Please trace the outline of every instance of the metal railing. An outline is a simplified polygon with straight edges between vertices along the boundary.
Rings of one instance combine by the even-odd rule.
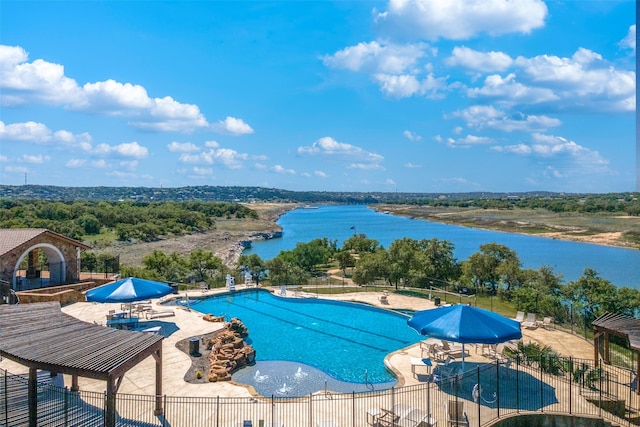
[[[164,414],[154,415],[156,397],[145,395],[118,394],[116,400],[116,426],[193,426],[230,427],[243,426],[247,420],[254,426],[314,427],[323,421],[334,420],[340,427],[378,425],[384,409],[397,411],[396,425],[402,425],[402,415],[408,407],[417,409],[438,425],[447,425],[449,408],[455,402],[461,402],[470,426],[490,425],[502,418],[516,414],[538,413],[598,417],[620,426],[640,425],[640,396],[632,385],[636,377],[634,372],[611,366],[597,366],[590,360],[555,357],[548,360],[513,361],[509,363],[466,363],[465,372],[445,376],[442,368],[438,367],[419,384],[385,390],[346,394],[320,393],[297,398],[229,397],[190,397],[162,396]],[[74,392],[41,381],[37,387],[37,426],[103,426],[106,394],[83,391]],[[0,426],[29,426],[28,383],[26,376],[16,375],[0,370]]]

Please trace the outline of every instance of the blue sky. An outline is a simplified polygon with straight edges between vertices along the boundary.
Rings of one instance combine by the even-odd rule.
[[[182,1],[43,2],[2,0],[0,10],[0,185],[36,184],[68,186],[121,186],[172,187],[206,185],[275,187],[289,190],[434,192],[509,191],[619,192],[636,190],[635,77],[636,50],[635,1],[437,0],[252,2]]]

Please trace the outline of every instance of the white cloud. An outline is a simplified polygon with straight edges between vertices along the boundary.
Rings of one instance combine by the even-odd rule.
[[[61,106],[69,109],[132,118],[130,124],[135,127],[158,131],[176,131],[189,132],[195,129],[208,127],[208,123],[196,105],[180,103],[168,96],[161,98],[150,98],[144,86],[128,83],[123,83],[110,79],[101,82],[85,83],[82,87],[73,79],[65,76],[63,66],[40,59],[28,63],[28,55],[24,49],[18,46],[0,45],[0,105],[7,107],[31,104],[39,104]]]
[[[473,70],[483,72],[494,72],[503,71],[509,68],[514,60],[508,55],[502,52],[481,52],[465,47],[455,47],[450,57],[445,59],[445,63],[450,66],[461,66]]]
[[[95,160],[91,162],[91,166],[95,168],[97,168],[104,169],[109,167],[109,164],[103,159],[98,159],[100,160]]]
[[[408,130],[404,130],[403,134],[408,140],[413,141],[420,141],[422,138],[422,136]]]
[[[512,73],[503,78],[496,74],[485,77],[484,86],[480,88],[472,88],[467,91],[468,96],[472,98],[481,97],[500,98],[511,102],[515,102],[525,104],[533,104],[558,100],[559,96],[554,93],[551,89],[546,88],[528,87],[516,81],[516,75]]]
[[[204,141],[204,146],[210,148],[217,148],[219,147],[219,143],[216,141],[214,140]]]
[[[422,165],[415,164],[411,162],[409,162],[404,165],[407,168],[422,168]]]
[[[449,0],[445,1],[433,0],[390,0],[386,11],[376,15],[376,23],[391,34],[400,34],[404,36],[434,40],[441,38],[458,40],[471,38],[481,33],[486,33],[493,36],[511,33],[521,33],[528,34],[534,29],[542,27],[547,14],[547,8],[544,2],[540,0],[520,0],[516,1],[502,0]]]
[[[212,124],[212,129],[217,132],[225,134],[235,135],[239,135],[250,134],[255,133],[253,129],[241,119],[236,118],[228,116],[224,121],[220,121],[213,125]]]
[[[505,112],[488,105],[475,105],[463,110],[459,110],[451,114],[454,117],[459,117],[466,121],[466,126],[477,129],[489,128],[507,132],[518,131],[524,131],[528,132],[545,130],[552,127],[560,126],[563,123],[558,119],[542,115],[538,116],[536,115],[514,114],[510,116]]]
[[[211,168],[206,168],[195,166],[191,169],[194,174],[203,176],[212,175],[213,173],[213,169]]]
[[[315,176],[322,178],[327,178],[328,176],[325,172],[317,170],[315,170],[314,173]]]
[[[594,151],[578,144],[563,137],[538,133],[534,133],[530,144],[521,143],[515,145],[490,147],[493,151],[516,154],[523,156],[529,156],[551,160],[552,159],[559,159],[565,161],[560,166],[556,165],[555,168],[561,167],[566,171],[572,172],[578,170],[588,173],[589,171],[596,172],[601,172],[608,171],[608,166],[609,162],[600,155],[598,151]]]
[[[3,162],[7,162],[9,161],[8,157],[1,154],[0,155],[0,163]]]
[[[276,165],[272,167],[271,170],[272,171],[279,174],[285,174],[294,175],[297,173],[292,169],[287,169],[280,165]]]
[[[21,158],[18,160],[21,162],[33,164],[42,164],[46,162],[50,161],[50,157],[45,155],[31,155],[23,154]]]
[[[388,177],[385,181],[385,184],[390,185],[396,185],[395,181],[389,178]]]
[[[148,150],[146,147],[140,146],[136,141],[128,143],[123,143],[116,145],[100,144],[95,147],[94,153],[101,156],[107,156],[116,155],[124,157],[141,158],[146,158],[148,155]]]
[[[24,174],[23,173],[29,172],[29,169],[26,167],[19,166],[15,166],[9,165],[11,166],[6,166],[4,170],[8,172]]]
[[[361,148],[345,143],[341,143],[330,137],[324,137],[319,139],[310,146],[302,146],[297,149],[298,155],[321,156],[351,161],[356,160],[363,162],[375,163],[379,163],[383,161],[384,157],[375,153],[371,153],[366,151]]]
[[[31,121],[22,123],[17,123],[6,125],[0,120],[0,140],[26,141],[40,143],[44,143],[52,139],[52,134],[49,128],[44,124]]]
[[[76,168],[84,166],[86,164],[86,160],[82,159],[70,159],[65,163],[65,167],[70,168]]]
[[[393,97],[402,98],[410,97],[414,95],[423,95],[432,98],[437,98],[441,97],[442,91],[447,88],[446,82],[446,78],[436,78],[431,72],[422,80],[415,76],[406,74],[402,75],[392,75],[380,73],[373,75],[374,80],[380,85],[382,92]]]
[[[486,137],[472,135],[468,135],[462,138],[447,138],[446,143],[448,147],[455,148],[469,148],[473,146],[489,144],[494,142],[493,139]]]
[[[348,169],[373,170],[385,170],[385,168],[378,164],[364,163],[352,163],[347,166]]]
[[[0,140],[27,142],[42,144],[54,144],[59,145],[63,148],[76,148],[86,152],[92,151],[92,139],[90,133],[74,134],[65,130],[61,130],[53,132],[44,124],[31,121],[6,125],[0,120]]]
[[[623,39],[619,43],[621,47],[631,49],[635,54],[636,48],[636,24],[629,26],[629,30],[627,36]]]
[[[425,55],[426,45],[422,43],[401,45],[375,41],[367,43],[362,42],[357,45],[347,47],[339,51],[332,55],[326,55],[322,57],[323,63],[327,66],[333,68],[345,69],[353,71],[363,71],[371,73],[378,73],[401,74],[415,67],[417,60]]]
[[[139,163],[138,160],[127,160],[119,162],[119,166],[126,169],[133,171],[136,169]]]
[[[199,164],[219,164],[231,169],[238,169],[242,168],[242,162],[248,159],[248,155],[244,153],[239,153],[233,149],[223,148],[211,149],[195,154],[184,153],[180,156],[179,160],[184,163]]]
[[[529,79],[531,83],[547,90],[553,90],[555,98],[561,102],[556,103],[558,107],[570,107],[601,111],[635,111],[635,91],[636,75],[634,71],[619,70],[604,61],[601,55],[587,49],[579,48],[570,58],[547,55],[542,55],[531,58],[517,57],[516,63],[524,73],[523,78]]]
[[[194,144],[190,142],[181,143],[179,142],[174,141],[169,144],[168,145],[167,147],[170,152],[190,152],[199,151],[199,148]]]

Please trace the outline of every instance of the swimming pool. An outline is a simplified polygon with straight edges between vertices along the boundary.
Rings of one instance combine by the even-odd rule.
[[[222,315],[239,318],[250,331],[246,341],[256,349],[256,365],[240,370],[233,375],[233,380],[254,386],[257,392],[266,396],[282,394],[299,396],[324,389],[326,380],[328,389],[343,392],[389,388],[396,384],[396,378],[384,365],[384,359],[389,353],[413,344],[424,338],[407,326],[408,316],[364,304],[311,298],[299,299],[277,297],[267,290],[253,289],[203,298],[190,302],[192,310],[207,314]]]

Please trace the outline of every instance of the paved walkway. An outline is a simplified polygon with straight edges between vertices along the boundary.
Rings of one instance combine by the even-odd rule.
[[[244,386],[231,382],[225,382],[192,384],[184,381],[184,377],[191,364],[190,357],[176,347],[177,341],[216,331],[222,324],[204,321],[200,313],[185,310],[179,307],[173,307],[176,316],[154,319],[165,323],[175,331],[163,341],[163,393],[172,396],[212,396],[251,397],[251,390]],[[593,345],[580,337],[558,330],[547,330],[539,328],[534,330],[523,329],[523,338],[525,342],[537,342],[551,347],[562,355],[586,358],[593,358]],[[344,294],[324,295],[320,297],[338,300],[363,302],[386,308],[393,308],[419,310],[434,308],[434,304],[430,300],[390,293],[386,304],[380,302],[381,292],[360,292]],[[154,359],[150,357],[126,373],[118,393],[153,395],[155,390],[155,366]],[[417,344],[393,353],[387,357],[387,365],[399,376],[399,385],[417,384],[421,380],[411,372],[411,357],[421,357],[421,348]],[[63,308],[63,312],[88,322],[96,322],[104,324],[109,310],[120,310],[120,304],[101,304],[84,302],[72,304]],[[79,385],[81,390],[104,392],[105,382],[79,377]],[[0,362],[0,366],[12,373],[24,373],[28,371],[25,367],[5,359]],[[476,352],[475,346],[470,345],[468,361],[492,361]],[[71,385],[71,377],[65,376],[64,380],[66,385]],[[294,292],[288,291],[288,297],[296,298]]]

